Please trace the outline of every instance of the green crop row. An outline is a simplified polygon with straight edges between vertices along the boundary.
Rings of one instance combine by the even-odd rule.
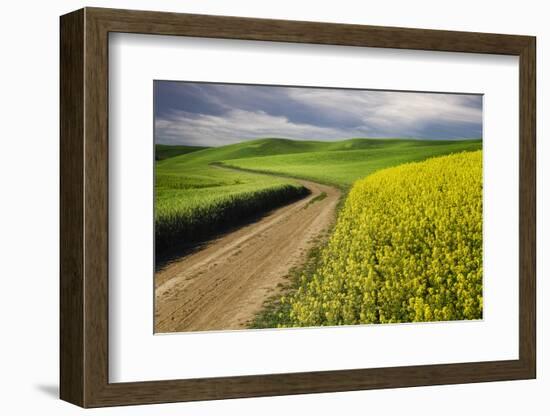
[[[185,186],[185,179],[183,186],[179,186],[176,178],[172,178],[170,184],[172,188],[166,188],[168,179],[164,178],[160,180],[165,186],[157,188],[155,220],[155,238],[157,255],[175,246],[180,246],[195,243],[218,233],[231,226],[237,225],[255,215],[263,213],[309,194],[309,190],[300,185],[287,183],[276,183],[270,186],[254,189],[238,184],[231,189],[220,193],[220,187],[210,194],[197,192],[202,189],[194,188],[191,192]]]

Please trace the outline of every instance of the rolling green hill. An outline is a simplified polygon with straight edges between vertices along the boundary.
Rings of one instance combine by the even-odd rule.
[[[169,145],[155,144],[155,159],[157,161],[189,153],[200,150],[206,149],[208,147],[195,146],[173,145]]]
[[[351,139],[338,142],[307,142],[297,143],[296,147],[292,147],[293,152],[277,153],[252,157],[225,159],[220,163],[224,166],[233,167],[252,171],[270,173],[313,180],[346,188],[350,186],[354,181],[380,169],[409,162],[421,161],[431,157],[464,151],[481,150],[481,140],[445,141],[433,141],[386,139]],[[266,147],[263,143],[259,143],[259,149]],[[286,150],[281,145],[276,149]],[[290,144],[285,143],[284,147],[289,148]],[[272,145],[270,149],[276,148]],[[301,151],[306,148],[310,150]]]
[[[318,152],[365,150],[382,149],[398,149],[432,147],[445,147],[455,145],[461,146],[472,144],[480,146],[481,140],[446,141],[401,139],[375,139],[357,138],[331,142],[294,140],[281,138],[266,138],[236,143],[226,146],[205,148],[182,157],[173,158],[162,166],[168,169],[176,169],[183,165],[191,165],[217,162],[226,160],[268,156]]]

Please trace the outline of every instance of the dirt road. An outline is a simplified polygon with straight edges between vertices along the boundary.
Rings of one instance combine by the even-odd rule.
[[[223,236],[211,242],[202,249],[169,264],[155,274],[155,332],[169,332],[240,329],[245,327],[261,309],[265,300],[279,290],[278,284],[283,283],[290,269],[302,263],[315,238],[328,229],[335,217],[335,209],[340,196],[339,189],[308,181],[296,180],[311,190],[311,196],[273,211],[258,221]]]

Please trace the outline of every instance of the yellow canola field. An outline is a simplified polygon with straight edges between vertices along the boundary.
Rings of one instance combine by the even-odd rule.
[[[336,224],[334,232],[322,254],[320,265],[311,279],[303,278],[298,290],[281,301],[288,306],[290,322],[280,326],[310,326],[482,319],[482,151],[458,153],[430,159],[423,162],[406,164],[380,171],[356,182],[350,192]]]

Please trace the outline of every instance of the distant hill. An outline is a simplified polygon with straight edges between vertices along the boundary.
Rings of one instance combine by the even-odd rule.
[[[167,145],[155,144],[155,160],[162,160],[173,157],[182,155],[201,150],[205,149],[208,147],[195,146],[173,145]]]
[[[447,140],[422,140],[390,138],[386,139],[355,138],[337,141],[313,141],[295,140],[280,138],[263,138],[217,147],[212,147],[173,157],[162,162],[162,171],[176,173],[182,169],[187,170],[194,167],[208,165],[214,162],[223,162],[232,161],[228,165],[255,170],[286,174],[313,179],[315,175],[295,175],[294,169],[290,171],[279,166],[273,166],[274,161],[278,165],[282,164],[297,165],[314,163],[321,172],[334,163],[341,165],[353,161],[358,162],[362,165],[370,160],[369,164],[380,158],[389,160],[380,161],[380,167],[410,161],[416,161],[428,157],[465,150],[476,150],[481,148],[481,139],[476,139],[455,141]],[[361,176],[362,166],[354,176]],[[365,174],[370,173],[372,169],[366,169]]]
[[[187,155],[206,156],[223,157],[219,163],[227,166],[255,172],[261,172],[306,179],[348,188],[354,181],[381,169],[409,162],[417,162],[430,158],[458,152],[479,150],[483,147],[481,140],[446,140],[376,139],[362,139],[358,138],[332,142],[306,142],[283,140],[256,141],[251,145],[240,143],[241,147],[228,146]],[[176,162],[183,157],[172,159]]]

